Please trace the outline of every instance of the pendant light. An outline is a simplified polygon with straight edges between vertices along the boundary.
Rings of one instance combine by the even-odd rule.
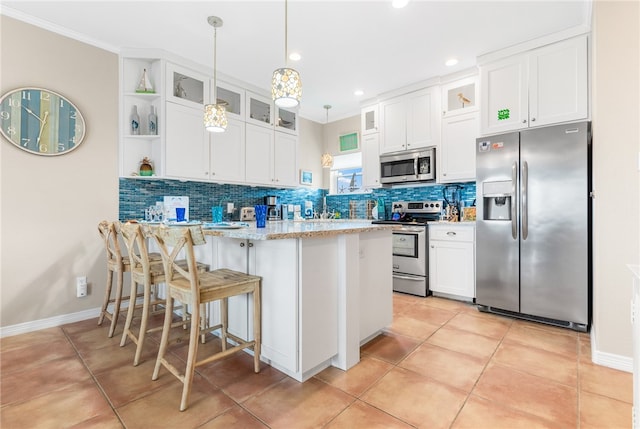
[[[331,168],[333,165],[333,156],[329,153],[327,152],[322,155],[321,159],[321,163],[323,168]],[[333,106],[329,105],[323,105],[324,109],[326,109],[326,124],[324,125],[328,124],[328,117],[329,109]]]
[[[288,52],[287,41],[288,32],[287,23],[287,15],[288,9],[287,4],[287,0],[285,0],[285,47],[284,51],[285,61],[285,67],[276,69],[273,73],[272,82],[272,97],[275,103],[279,107],[290,108],[298,106],[301,98],[302,90],[300,75],[296,70],[287,67]]]
[[[214,16],[209,16],[207,20],[210,25],[214,27],[214,42],[213,83],[213,98],[214,104],[206,104],[204,110],[204,125],[207,131],[214,132],[224,132],[227,125],[227,119],[225,107],[217,102],[217,80],[216,57],[217,28],[222,26],[223,22],[221,18]]]

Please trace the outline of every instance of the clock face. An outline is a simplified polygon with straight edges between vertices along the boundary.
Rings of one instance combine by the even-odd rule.
[[[64,154],[73,150],[79,146],[85,135],[85,120],[74,104],[61,95],[49,90],[38,88],[19,88],[6,93],[0,100],[0,133],[13,144],[24,150],[34,154],[51,156]]]

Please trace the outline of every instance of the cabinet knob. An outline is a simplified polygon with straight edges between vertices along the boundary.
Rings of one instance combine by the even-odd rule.
[[[212,176],[216,174],[215,172],[211,172],[211,174]]]
[[[448,234],[447,235],[451,236],[455,236],[456,234],[456,232],[450,231],[446,233]]]
[[[524,119],[522,121],[523,125],[525,123],[527,123],[527,121],[528,120]]]
[[[443,176],[446,176],[447,174],[448,173],[443,173]]]
[[[248,247],[252,247],[255,245],[253,243],[249,242],[248,245]]]
[[[531,118],[531,121],[534,122],[536,121],[536,118]]]
[[[435,248],[435,246],[433,245],[429,246],[432,248]]]
[[[245,247],[245,243],[243,242],[242,241],[239,245],[241,246],[239,247]]]

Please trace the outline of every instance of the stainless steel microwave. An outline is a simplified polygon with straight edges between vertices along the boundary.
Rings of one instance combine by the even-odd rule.
[[[435,162],[435,147],[429,147],[420,149],[384,154],[380,156],[380,166],[381,184],[388,184],[435,181],[436,177]]]

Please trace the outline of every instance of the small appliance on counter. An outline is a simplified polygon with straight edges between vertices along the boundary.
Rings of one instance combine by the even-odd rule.
[[[255,211],[254,207],[242,207],[240,211],[240,221],[255,221],[256,217],[255,215]]]
[[[267,221],[281,220],[281,209],[280,200],[278,196],[264,196],[264,203],[267,207]]]

